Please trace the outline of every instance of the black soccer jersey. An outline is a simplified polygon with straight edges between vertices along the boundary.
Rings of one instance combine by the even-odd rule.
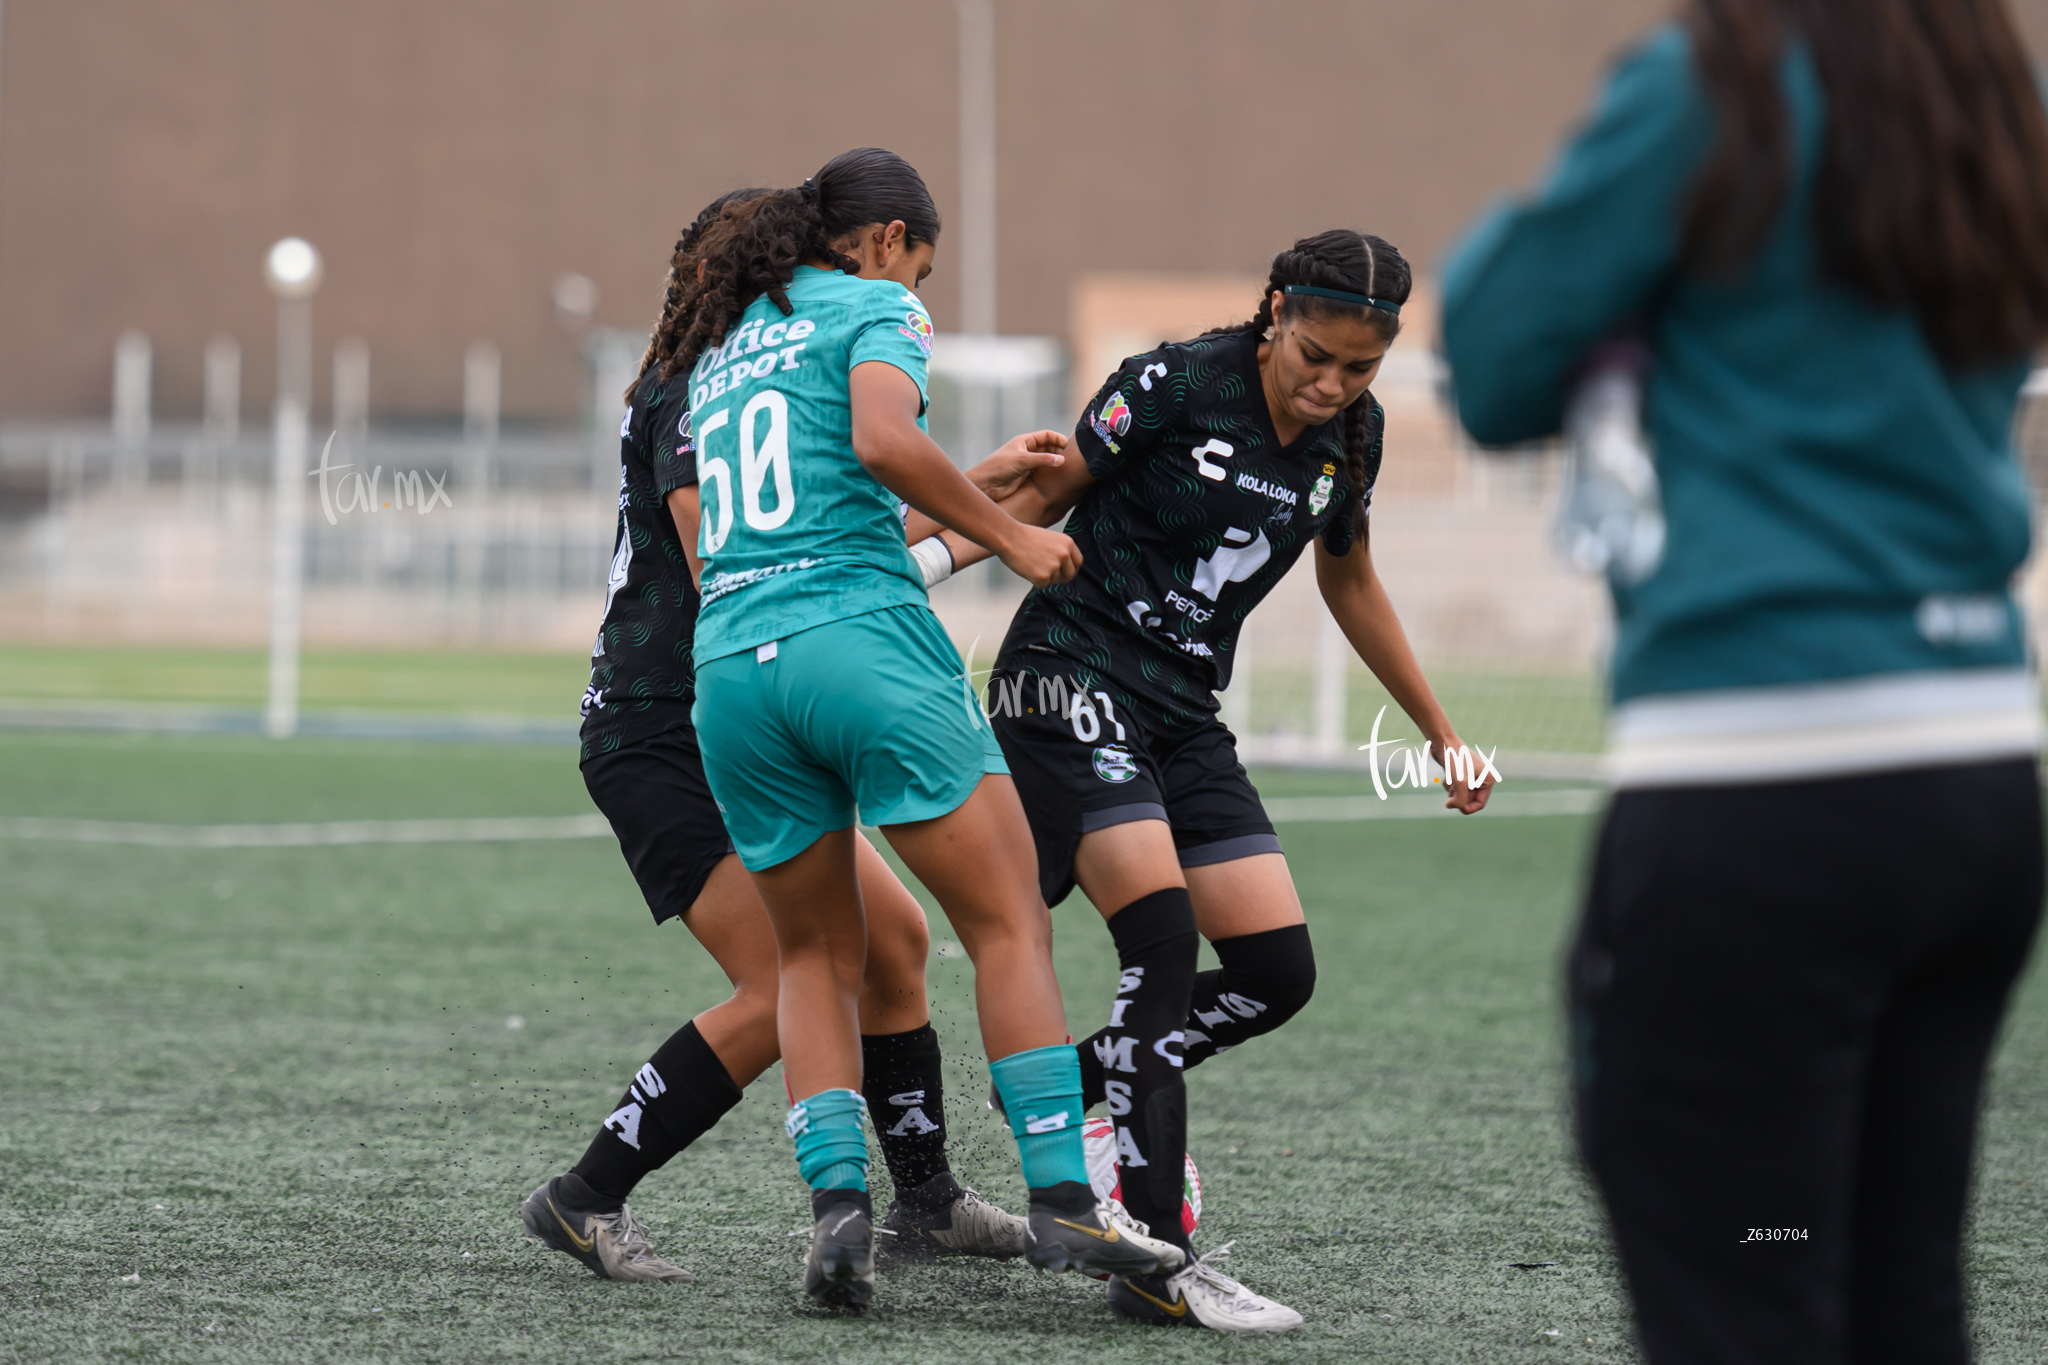
[[[694,697],[693,635],[700,604],[679,536],[664,499],[668,491],[697,481],[695,444],[690,431],[687,381],[682,375],[664,383],[655,371],[640,382],[621,428],[622,465],[617,530],[602,622],[593,650],[591,679],[582,699],[582,757],[587,758],[686,724]]]
[[[1363,489],[1350,488],[1341,418],[1306,431],[1283,448],[1272,424],[1257,365],[1258,336],[1236,331],[1173,344],[1127,359],[1091,402],[1076,430],[1078,446],[1097,482],[1080,500],[1065,528],[1083,551],[1084,565],[1071,583],[1033,592],[1020,609],[1004,646],[1002,667],[1043,667],[1047,651],[1086,668],[1088,687],[1108,681],[1169,723],[1195,723],[1215,714],[1215,691],[1227,686],[1241,623],[1319,535],[1333,554],[1347,553],[1353,540],[1352,506],[1369,501],[1380,463],[1385,413],[1371,398],[1372,441]]]

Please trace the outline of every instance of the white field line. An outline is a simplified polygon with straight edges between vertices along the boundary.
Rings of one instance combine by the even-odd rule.
[[[300,823],[203,825],[0,817],[0,838],[103,844],[206,848],[275,848],[349,845],[502,842],[610,837],[613,831],[602,815],[557,817],[344,821]]]
[[[1307,822],[1348,822],[1381,819],[1456,818],[1458,813],[1446,809],[1439,795],[1407,795],[1386,799],[1365,795],[1337,797],[1279,797],[1262,802],[1274,823]],[[1598,789],[1580,788],[1517,793],[1496,793],[1479,817],[1504,817],[1582,815],[1597,811],[1608,793]]]
[[[557,817],[344,821],[296,823],[204,825],[56,819],[0,816],[0,839],[181,848],[282,848],[385,844],[471,843],[606,838],[613,833],[603,815]],[[1327,822],[1446,817],[1454,815],[1433,798],[1412,796],[1383,801],[1372,797],[1281,797],[1264,802],[1275,823]],[[1496,795],[1484,814],[1503,817],[1587,814],[1598,808],[1603,792],[1571,789]]]

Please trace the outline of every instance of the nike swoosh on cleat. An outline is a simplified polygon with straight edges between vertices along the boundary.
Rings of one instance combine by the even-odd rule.
[[[547,1202],[551,1213],[553,1213],[558,1223],[574,1245],[579,1251],[588,1252],[594,1248],[594,1237],[585,1237],[578,1234],[563,1217],[549,1196]]]
[[[1127,1279],[1120,1281],[1124,1287],[1155,1306],[1170,1316],[1177,1318],[1184,1317],[1188,1310],[1187,1301],[1183,1298],[1171,1304],[1152,1295]]]
[[[1106,1229],[1097,1229],[1055,1217],[1054,1222],[1081,1232],[1106,1243],[1115,1243],[1121,1240],[1118,1231],[1112,1226]]]

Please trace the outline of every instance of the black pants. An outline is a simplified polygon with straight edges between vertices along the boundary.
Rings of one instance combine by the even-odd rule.
[[[1959,1249],[1986,1061],[2042,912],[2043,840],[2040,782],[2026,760],[1812,782],[1621,793],[1606,816],[1582,925],[1568,965],[1579,1147],[1604,1196],[1647,1356],[1654,1365],[1967,1361]]]

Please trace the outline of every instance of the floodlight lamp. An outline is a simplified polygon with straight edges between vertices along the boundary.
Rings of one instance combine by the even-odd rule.
[[[597,283],[583,274],[571,272],[560,275],[553,284],[553,300],[558,311],[567,318],[580,321],[587,320],[593,315],[599,302],[600,292]]]
[[[281,239],[270,248],[265,260],[265,281],[271,291],[281,298],[299,299],[311,296],[320,285],[324,273],[320,255],[310,243],[295,236]]]

